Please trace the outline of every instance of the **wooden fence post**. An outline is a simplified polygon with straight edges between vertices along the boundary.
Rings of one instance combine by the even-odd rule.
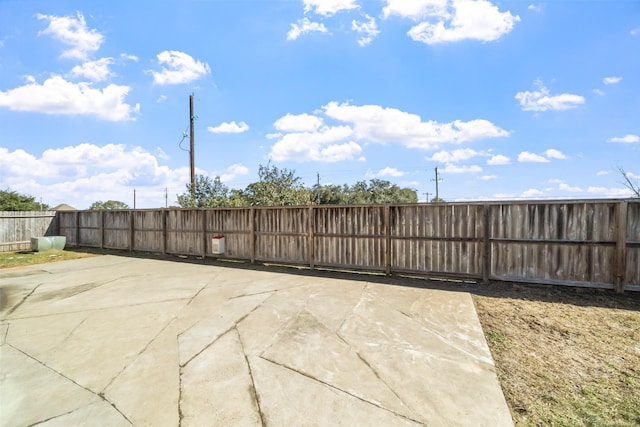
[[[251,207],[249,213],[250,217],[249,226],[250,242],[249,240],[250,256],[250,260],[251,264],[255,264],[255,255],[256,251],[255,248],[256,244],[255,235],[255,208]]]
[[[166,255],[167,251],[167,247],[168,235],[167,230],[168,214],[168,210],[163,208],[162,213],[163,211],[162,218],[162,234],[163,238],[162,247],[162,251],[163,255]]]
[[[615,265],[615,291],[618,293],[623,293],[625,285],[626,263],[626,248],[627,226],[627,222],[628,202],[623,200],[617,204],[616,226],[617,226]]]
[[[390,208],[389,204],[384,206],[383,222],[385,242],[384,260],[385,266],[385,273],[388,277],[391,275],[391,237],[390,229],[391,231],[390,216]]]
[[[315,209],[313,205],[311,205],[308,210],[308,247],[309,261],[309,265],[312,270],[315,268],[315,255],[314,251],[315,247],[314,240],[314,229],[315,225],[314,210]]]
[[[104,244],[105,238],[104,229],[105,215],[105,211],[101,209],[100,214],[101,212],[100,219],[100,248],[104,250]]]
[[[80,212],[76,210],[75,215],[75,229],[76,237],[75,239],[76,247],[80,247]]]
[[[202,208],[204,209],[201,209],[202,215],[202,229],[203,237],[202,241],[203,245],[202,252],[202,258],[206,260],[207,246],[207,209]]]
[[[134,216],[134,210],[129,210],[129,251],[133,251],[134,249],[134,238],[135,233]]]
[[[491,257],[491,242],[490,238],[491,228],[491,222],[490,205],[485,204],[483,207],[484,210],[483,215],[483,222],[484,220],[483,229],[484,233],[483,242],[483,266],[482,271],[483,279],[483,283],[488,284],[491,274],[491,266],[492,262]]]

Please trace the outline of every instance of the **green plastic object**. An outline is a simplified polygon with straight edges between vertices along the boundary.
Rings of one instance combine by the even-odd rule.
[[[39,237],[31,238],[31,250],[41,252],[50,250],[54,249],[59,250],[63,250],[66,244],[66,236],[50,236],[48,237]]]

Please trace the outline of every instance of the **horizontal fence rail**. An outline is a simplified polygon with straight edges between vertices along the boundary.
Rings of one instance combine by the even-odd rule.
[[[493,280],[608,288],[620,292],[640,289],[640,200],[590,200],[586,201],[541,201],[391,205],[273,207],[99,211],[58,211],[59,234],[65,236],[69,245],[221,258],[334,268],[338,268],[486,281]],[[225,253],[213,254],[213,238],[225,236]]]
[[[52,211],[0,211],[0,252],[18,251],[30,249],[31,245],[31,237],[37,237],[50,236],[56,234],[58,227],[56,212]]]

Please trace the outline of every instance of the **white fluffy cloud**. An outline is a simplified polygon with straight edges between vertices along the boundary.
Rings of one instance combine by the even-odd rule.
[[[76,16],[59,16],[39,14],[36,16],[40,20],[47,20],[49,24],[47,28],[39,32],[40,35],[47,35],[70,47],[66,50],[62,54],[63,57],[84,60],[92,53],[98,50],[104,40],[104,36],[95,30],[87,27],[85,19],[82,13],[78,12]]]
[[[383,9],[383,14],[385,18],[395,15],[421,22],[411,28],[408,32],[409,37],[416,41],[428,44],[434,44],[466,40],[493,41],[510,32],[520,19],[518,15],[512,15],[509,11],[501,12],[496,5],[487,0],[385,0],[387,4]]]
[[[234,180],[237,176],[242,175],[248,175],[249,171],[247,167],[239,163],[238,164],[234,164],[228,167],[223,174],[220,175],[220,180],[223,182],[228,182]]]
[[[305,114],[294,115],[289,113],[279,119],[274,123],[274,127],[278,130],[286,132],[312,132],[318,129],[322,124],[322,119],[318,117],[304,113]]]
[[[440,151],[427,158],[427,160],[445,163],[454,163],[470,159],[471,158],[482,155],[481,153],[469,148],[461,149],[454,150],[450,152],[446,151]]]
[[[560,151],[555,149],[547,149],[544,153],[548,159],[558,159],[562,160],[563,159],[567,159],[566,155]]]
[[[332,162],[352,159],[360,153],[362,149],[357,143],[347,140],[352,136],[353,132],[351,128],[347,126],[323,126],[317,130],[306,132],[296,132],[288,133],[283,136],[273,145],[269,156],[276,161],[294,160],[297,161],[317,161]]]
[[[311,12],[325,16],[331,16],[341,11],[356,9],[359,7],[356,0],[303,0],[305,13]]]
[[[354,20],[352,22],[352,29],[361,35],[358,40],[358,44],[363,47],[369,45],[373,40],[380,32],[377,27],[376,20],[372,16],[364,15],[367,21],[361,22]]]
[[[392,15],[399,16],[405,18],[418,19],[436,16],[444,17],[448,16],[447,10],[448,0],[385,0],[386,5],[383,9],[383,15],[386,19]]]
[[[140,147],[129,147],[118,144],[109,144],[102,146],[86,143],[77,145],[45,150],[39,158],[21,149],[13,151],[0,147],[0,169],[6,172],[0,176],[0,186],[24,193],[43,197],[44,202],[51,205],[66,203],[81,209],[86,208],[95,201],[112,199],[122,201],[132,206],[133,190],[137,192],[138,207],[160,207],[165,205],[164,192],[168,188],[171,196],[184,191],[184,183],[188,181],[189,172],[188,167],[173,170],[159,163],[157,156]]]
[[[113,63],[113,58],[108,57],[106,58],[102,58],[98,60],[84,62],[82,65],[74,66],[71,71],[71,76],[78,78],[85,78],[93,82],[99,82],[108,79],[112,74],[110,67]]]
[[[318,114],[324,114],[328,120],[339,122],[337,126],[324,125],[324,118],[309,114],[295,115],[288,114],[275,122],[274,127],[282,132],[266,135],[270,139],[278,139],[272,147],[270,155],[274,160],[321,161],[334,161],[352,159],[362,151],[361,143],[397,143],[408,148],[437,149],[441,143],[459,143],[487,138],[506,137],[509,133],[488,121],[480,119],[465,122],[457,120],[449,123],[440,123],[433,121],[423,121],[419,116],[396,109],[372,105],[357,106],[344,103],[331,102],[324,106]],[[462,159],[470,155],[481,155],[471,150],[462,149],[449,153],[444,152],[435,156],[441,161],[457,158]]]
[[[539,90],[519,92],[514,97],[519,101],[523,111],[536,111],[559,110],[565,110],[577,107],[585,103],[585,97],[567,93],[555,95],[551,95],[549,90],[544,86],[540,80],[536,80],[535,84]]]
[[[396,142],[410,148],[435,149],[442,143],[458,143],[487,138],[506,137],[509,133],[486,120],[479,119],[466,122],[458,120],[447,123],[440,123],[433,121],[422,121],[420,116],[392,108],[386,108],[376,105],[366,105],[358,106],[345,103],[330,102],[322,108],[327,116],[341,122],[348,123],[353,127],[356,138],[381,143]]]
[[[236,134],[245,132],[249,130],[249,126],[243,121],[237,124],[234,120],[228,123],[224,122],[217,126],[213,127],[210,126],[206,128],[210,132],[215,134],[228,133]]]
[[[322,23],[310,21],[307,17],[298,20],[296,23],[291,23],[291,28],[287,34],[287,40],[294,40],[298,39],[302,35],[307,34],[315,32],[324,33],[328,33],[326,26]]]
[[[620,137],[614,137],[609,139],[608,142],[619,143],[628,143],[626,144],[636,143],[640,142],[640,137],[639,135],[631,134],[627,134],[627,135]]]
[[[386,167],[376,172],[378,173],[373,173],[367,174],[367,177],[375,178],[376,177],[400,177],[405,175],[406,173],[397,169],[397,168],[390,167]]]
[[[520,198],[538,198],[544,195],[544,192],[538,189],[532,189],[534,188],[523,191],[522,194],[521,192]]]
[[[477,165],[464,165],[450,164],[446,164],[442,171],[444,173],[451,173],[455,174],[468,173],[477,173],[482,172],[483,169]]]
[[[494,155],[489,159],[487,161],[487,165],[506,165],[510,164],[510,160],[509,157],[499,154],[498,155]]]
[[[518,162],[523,162],[544,163],[548,163],[549,161],[548,159],[543,156],[533,153],[526,151],[519,153],[518,158],[517,157]]]
[[[616,84],[620,82],[622,79],[622,77],[614,76],[610,76],[612,77],[605,77],[603,80],[603,84],[608,85]]]
[[[183,52],[171,50],[162,52],[157,55],[158,64],[161,66],[161,71],[152,71],[154,82],[159,85],[182,84],[196,80],[211,73],[211,70],[208,64],[197,60]]]
[[[37,83],[33,77],[28,78],[27,84],[7,91],[0,91],[0,107],[6,107],[15,111],[26,111],[57,115],[89,115],[111,121],[117,121],[136,120],[131,115],[139,111],[139,104],[133,107],[124,101],[131,88],[127,86],[111,84],[101,89],[95,88],[90,83],[72,83],[59,76],[54,76],[47,79],[41,84]]]

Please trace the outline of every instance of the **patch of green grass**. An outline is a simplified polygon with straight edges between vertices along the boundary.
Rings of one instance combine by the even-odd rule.
[[[51,250],[49,251],[39,252],[25,251],[0,253],[0,269],[32,265],[37,264],[53,262],[94,256],[93,254],[60,250]]]
[[[501,333],[491,330],[487,330],[485,333],[486,339],[497,348],[505,348],[509,346],[509,338]]]

